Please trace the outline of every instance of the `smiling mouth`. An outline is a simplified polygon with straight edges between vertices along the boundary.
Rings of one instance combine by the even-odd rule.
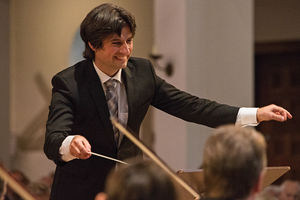
[[[128,57],[118,57],[116,56],[115,58],[120,61],[127,61],[128,59]]]

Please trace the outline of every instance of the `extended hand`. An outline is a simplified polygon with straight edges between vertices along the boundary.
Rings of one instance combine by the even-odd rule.
[[[90,151],[91,153],[91,147],[88,141],[85,137],[78,135],[76,135],[72,140],[70,144],[70,153],[74,156],[80,159],[86,159],[90,157],[91,156]]]
[[[292,115],[285,109],[276,105],[272,104],[261,108],[258,108],[257,113],[257,119],[258,123],[262,122],[263,121],[268,121],[273,120],[282,122],[292,118]]]

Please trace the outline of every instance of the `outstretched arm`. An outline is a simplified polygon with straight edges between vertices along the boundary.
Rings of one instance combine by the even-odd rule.
[[[259,108],[258,107],[257,114],[257,122],[259,123],[263,121],[268,121],[273,120],[281,122],[287,121],[285,120],[293,118],[292,117],[292,115],[285,109],[279,106],[272,104],[267,106]]]

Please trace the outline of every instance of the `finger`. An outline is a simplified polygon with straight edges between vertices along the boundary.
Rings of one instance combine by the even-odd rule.
[[[87,154],[88,152],[84,145],[82,141],[81,141],[78,146],[79,149],[82,154]]]
[[[283,111],[279,114],[284,117],[284,121],[288,120],[287,119],[287,115],[286,111]]]
[[[82,159],[86,159],[90,157],[91,157],[91,155],[90,151],[86,151],[86,149],[83,151],[81,151],[80,158]]]
[[[80,154],[80,150],[74,145],[70,145],[70,153],[74,156],[78,158],[79,158]]]
[[[83,154],[81,155],[81,159],[87,159],[92,156],[91,155],[90,153],[89,153],[85,154]]]
[[[81,137],[74,138],[73,142],[74,146],[75,146],[81,151],[83,151],[84,147],[83,143],[84,139],[84,138],[80,136]]]
[[[90,152],[90,146],[88,142],[84,140],[83,139],[80,143],[80,149],[81,153],[82,153],[86,154]]]
[[[275,112],[276,115],[278,115],[282,116],[284,121],[286,120],[286,116],[283,114],[285,113]],[[272,119],[273,119],[273,118],[272,117]]]
[[[293,117],[287,110],[287,117],[290,119],[294,118]]]
[[[283,117],[281,114],[279,114],[274,113],[271,115],[271,119],[275,120],[276,121],[282,122],[285,121],[284,115]]]
[[[276,106],[273,111],[276,111],[277,114],[279,112],[284,118],[284,120],[287,120],[287,118],[291,119],[292,117],[292,115],[285,109],[281,107],[277,106]]]
[[[87,140],[84,140],[80,141],[80,148],[79,146],[80,150],[79,148],[80,152],[80,158],[82,159],[86,159],[90,157],[91,156],[90,152],[91,152],[90,146]]]
[[[91,152],[91,146],[87,140],[84,140],[83,143],[83,145],[88,153]]]
[[[76,155],[73,155],[79,158],[81,158],[83,157],[81,156],[86,154],[86,151],[80,140],[73,140],[75,141],[71,144],[72,150],[73,148],[73,153]]]

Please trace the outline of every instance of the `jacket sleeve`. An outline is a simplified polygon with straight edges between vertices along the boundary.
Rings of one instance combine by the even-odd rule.
[[[164,80],[157,76],[152,68],[155,85],[155,94],[152,103],[153,106],[161,110],[186,121],[193,122],[199,124],[205,125],[211,127],[215,127],[226,124],[235,123],[237,115],[239,108],[237,107],[227,105],[218,103],[217,102],[195,96],[187,93],[176,88]]]
[[[72,102],[72,95],[71,88],[68,84],[66,80],[57,75],[53,77],[52,82],[53,87],[52,92],[52,97],[51,102],[49,108],[49,112],[48,119],[46,125],[46,131],[44,147],[44,151],[48,158],[52,160],[57,164],[62,163],[61,156],[59,152],[59,149],[63,141],[71,132],[74,119],[74,102]]]

